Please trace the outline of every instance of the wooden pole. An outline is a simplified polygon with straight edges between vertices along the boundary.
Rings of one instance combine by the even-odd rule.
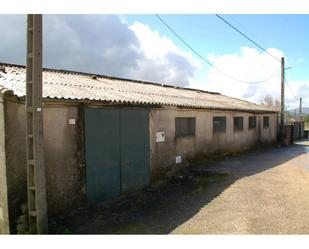
[[[299,121],[302,121],[302,98],[300,98],[299,101]]]
[[[43,138],[43,126],[42,103],[42,15],[31,15],[28,15],[27,24],[27,57],[26,80],[26,101],[27,123],[27,155],[28,203],[29,225],[29,232],[32,234],[44,234],[48,233],[47,205],[46,196],[45,169],[44,161]]]
[[[284,83],[285,75],[285,70],[284,65],[285,67],[284,57],[282,57],[281,60],[281,105],[280,122],[280,136],[283,142],[284,140],[284,112],[285,96],[284,97],[285,91],[285,87]]]

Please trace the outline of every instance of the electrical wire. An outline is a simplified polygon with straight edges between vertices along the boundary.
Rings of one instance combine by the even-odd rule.
[[[216,16],[224,22],[235,30],[251,42],[259,48],[265,52],[278,61],[282,62],[281,61],[270,53],[260,45],[252,39],[250,38],[233,25],[225,19],[219,15],[217,13]],[[298,99],[292,90],[288,82],[285,77],[285,83],[287,86],[290,92],[295,99]]]
[[[277,73],[277,71],[269,77],[267,79],[255,81],[248,81],[239,79],[223,71],[210,62],[198,52],[190,45],[179,35],[178,35],[176,31],[175,31],[157,14],[155,14],[155,15],[164,26],[171,32],[186,46],[196,55],[210,66],[212,67],[222,74],[234,80],[238,81],[242,83],[253,84],[257,84],[262,83],[268,81],[270,77]]]
[[[247,35],[242,32],[237,28],[234,26],[229,22],[219,15],[217,14],[215,14],[217,17],[229,26],[246,38],[248,40],[259,48],[266,53],[272,57],[276,60],[280,62],[282,61],[270,53],[264,48],[252,39],[247,36]]]
[[[285,77],[285,82],[290,92],[295,99],[298,99],[298,97],[296,97],[296,96],[290,87],[287,80],[286,79]]]

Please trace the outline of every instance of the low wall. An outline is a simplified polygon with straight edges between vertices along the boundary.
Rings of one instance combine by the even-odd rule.
[[[294,137],[295,133],[294,135],[295,131],[294,133],[295,128],[294,130],[294,125],[290,124],[291,125],[286,124],[285,126],[284,124],[284,141],[285,145],[289,145],[293,144],[294,140]]]

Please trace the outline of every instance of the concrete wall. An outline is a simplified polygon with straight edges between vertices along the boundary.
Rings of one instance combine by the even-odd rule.
[[[272,143],[276,141],[277,140],[278,118],[277,114],[261,114],[260,116],[259,114],[260,120],[259,119],[260,125],[260,131],[261,135],[260,142],[263,143]],[[269,116],[269,128],[264,128],[263,125],[263,116]]]
[[[9,226],[8,201],[7,180],[7,169],[5,150],[5,129],[4,100],[2,95],[0,95],[0,234],[9,234],[10,232]]]
[[[150,112],[150,129],[151,167],[154,172],[161,167],[166,167],[175,164],[175,156],[182,156],[182,159],[206,155],[210,155],[215,153],[234,152],[249,149],[259,143],[272,143],[276,141],[277,137],[277,114],[264,114],[270,117],[270,128],[262,128],[262,120],[264,115],[240,112],[193,110],[174,108],[169,107],[162,109],[152,109]],[[196,117],[196,136],[178,137],[175,136],[175,117]],[[226,133],[213,133],[213,116],[226,116]],[[233,123],[233,117],[240,116],[244,117],[244,127],[243,131],[238,131],[234,132]],[[248,129],[248,116],[257,116],[257,125],[256,129]],[[156,142],[156,132],[165,132],[165,142]]]
[[[294,133],[293,135],[294,128],[292,124],[288,124],[284,125],[284,143],[287,145],[293,144],[294,140]]]
[[[16,227],[15,222],[18,216],[21,212],[21,204],[27,200],[27,182],[26,159],[26,138],[25,119],[26,121],[25,113],[25,109],[24,105],[16,102],[6,101],[5,109],[6,137],[6,149],[7,171],[8,202],[9,207],[10,225],[11,232],[16,232]]]
[[[44,132],[44,142],[47,194],[48,212],[51,217],[64,214],[78,206],[83,202],[84,196],[84,169],[82,161],[82,134],[80,131],[83,122],[79,118],[79,110],[78,106],[62,106],[48,105],[43,108]],[[10,101],[6,105],[6,133],[7,177],[8,190],[11,229],[14,233],[15,222],[21,211],[21,204],[27,201],[27,181],[26,158],[26,121],[24,104]],[[76,125],[69,124],[69,119],[76,119]]]
[[[162,109],[151,109],[149,114],[150,144],[151,151],[150,160],[153,172],[159,168],[174,165],[176,156],[180,155],[184,159],[201,155],[207,155],[220,152],[232,152],[247,149],[260,142],[275,142],[277,135],[277,123],[276,114],[270,114],[270,128],[265,129],[261,128],[262,115],[257,115],[257,128],[253,130],[248,130],[248,117],[254,114],[235,112],[223,112],[199,110],[190,110],[169,107]],[[65,104],[45,103],[43,111],[44,129],[44,142],[48,212],[50,217],[55,217],[63,215],[81,205],[86,199],[85,186],[84,137],[83,105],[79,104]],[[27,201],[26,147],[26,120],[24,104],[10,99],[5,106],[5,134],[7,188],[11,231],[14,231],[15,221],[21,213],[21,204]],[[175,137],[175,117],[196,117],[196,136],[186,137]],[[227,132],[222,134],[214,134],[212,128],[212,120],[213,116],[227,116]],[[238,132],[233,131],[233,116],[244,116],[244,131]],[[161,143],[155,143],[156,132],[165,131],[165,141]],[[69,124],[69,119],[75,119],[77,124]],[[4,198],[5,196],[0,189],[0,198]],[[0,123],[0,144],[1,142],[1,121]],[[0,157],[0,170],[2,175],[1,161]]]
[[[292,123],[293,127],[293,137],[294,141],[298,140],[299,139],[303,139],[304,137],[304,130],[305,122],[303,121],[297,121],[299,122],[294,122]]]
[[[84,182],[84,168],[82,160],[82,133],[78,131],[80,130],[83,122],[79,118],[79,112],[77,106],[49,106],[45,109],[44,118],[44,141],[47,193],[48,212],[51,217],[65,213],[72,210],[77,207],[83,202],[85,194]],[[75,119],[77,124],[69,124],[69,119]]]

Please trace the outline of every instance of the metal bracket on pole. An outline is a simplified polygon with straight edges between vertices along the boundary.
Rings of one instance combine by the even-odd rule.
[[[44,234],[48,233],[47,205],[46,196],[45,170],[44,161],[43,138],[43,126],[42,103],[42,15],[37,15],[29,14],[27,20],[27,56],[26,79],[26,107],[27,127],[26,131],[27,147],[27,171],[28,203],[29,225],[29,232],[32,234]]]

